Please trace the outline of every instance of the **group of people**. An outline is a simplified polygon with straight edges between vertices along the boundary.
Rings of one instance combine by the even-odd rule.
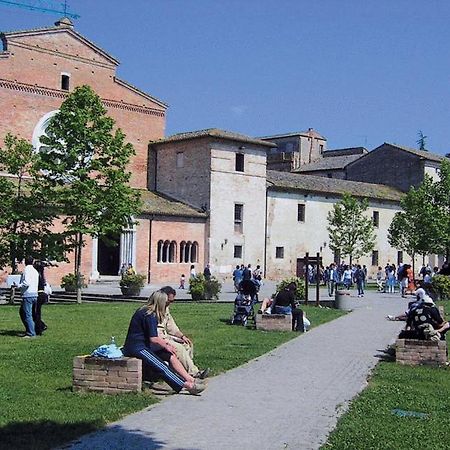
[[[22,322],[25,328],[24,338],[33,338],[43,333],[48,328],[42,319],[42,305],[48,302],[51,291],[51,287],[46,281],[44,273],[45,263],[41,261],[36,261],[31,257],[25,257],[25,267],[21,276],[20,282],[18,287],[21,291],[22,297],[22,301],[19,313]]]
[[[177,326],[170,312],[169,306],[175,300],[176,292],[171,286],[165,286],[151,294],[147,303],[135,311],[131,319],[123,349],[123,355],[139,358],[143,361],[143,380],[152,379],[155,375],[167,382],[175,392],[179,393],[182,389],[186,389],[190,394],[197,395],[206,388],[205,380],[209,374],[209,369],[199,370],[193,360],[193,343]]]
[[[211,280],[212,275],[210,267],[209,263],[208,265],[207,263],[203,271],[203,273],[204,278],[208,281]],[[190,265],[189,280],[190,280],[197,277],[197,272],[194,264]],[[184,290],[186,287],[186,278],[184,272],[180,277],[179,288]]]
[[[324,271],[324,280],[328,288],[328,294],[331,298],[335,293],[336,288],[341,285],[347,289],[348,289],[355,283],[358,290],[358,297],[364,297],[364,290],[367,277],[367,267],[364,265],[347,265],[343,263],[337,267],[335,263],[331,263]]]
[[[233,270],[232,277],[236,293],[239,291],[241,282],[245,280],[250,280],[254,282],[258,289],[262,284],[262,280],[263,272],[260,265],[258,265],[253,270],[251,264],[246,265],[242,264],[240,265],[236,265],[235,269]]]
[[[416,299],[408,304],[408,309],[403,314],[396,316],[387,315],[387,319],[391,320],[406,321],[405,329],[401,331],[399,338],[408,339],[435,340],[444,340],[446,332],[450,329],[450,323],[444,320],[430,295],[426,291],[424,287],[424,283],[420,282],[419,287],[414,293]]]

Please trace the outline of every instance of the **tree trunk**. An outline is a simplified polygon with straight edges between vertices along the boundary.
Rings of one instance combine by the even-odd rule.
[[[81,291],[82,287],[80,270],[81,262],[81,257],[83,240],[82,235],[81,233],[78,233],[77,240],[76,252],[75,265],[75,271],[77,282],[77,303],[80,304],[82,303],[82,295],[81,297],[82,292]]]
[[[415,273],[416,275],[415,266],[415,253],[413,253],[412,256],[412,266],[413,276],[413,280],[415,280]]]

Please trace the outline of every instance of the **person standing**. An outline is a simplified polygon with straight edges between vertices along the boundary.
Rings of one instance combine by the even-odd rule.
[[[251,280],[252,276],[252,273],[251,264],[247,264],[249,265],[243,270],[243,280]]]
[[[25,259],[25,267],[19,284],[22,294],[22,302],[20,310],[20,316],[25,327],[26,333],[24,338],[31,338],[36,336],[35,324],[33,318],[33,309],[37,302],[38,294],[39,274],[33,266],[33,258],[28,255]]]
[[[192,265],[190,267],[190,274],[189,278],[192,279],[192,278],[196,278],[196,272],[195,267],[196,266]]]
[[[38,295],[34,310],[33,311],[33,319],[35,323],[35,331],[37,335],[41,335],[48,327],[42,319],[42,306],[48,303],[51,292],[51,288],[48,284],[45,278],[44,271],[44,264],[40,261],[35,262],[34,266],[37,271],[39,275],[38,288]]]
[[[180,281],[179,289],[185,289],[185,275],[183,274],[181,274]]]
[[[236,265],[236,267],[232,274],[233,276],[234,287],[236,292],[238,292],[240,283],[241,283],[243,275],[243,271],[239,265]]]
[[[335,291],[336,285],[339,281],[339,276],[338,272],[334,263],[332,263],[329,268],[327,278],[328,295],[331,297],[334,295]]]
[[[364,295],[364,286],[365,276],[364,271],[361,266],[362,265],[357,265],[357,267],[354,274],[354,278],[357,285],[358,293],[358,297],[363,297]]]
[[[209,281],[211,278],[211,273],[209,264],[207,264],[204,269],[203,274],[205,278],[206,281]]]

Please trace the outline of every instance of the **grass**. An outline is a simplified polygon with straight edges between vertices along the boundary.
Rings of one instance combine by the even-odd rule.
[[[137,308],[137,304],[116,303],[112,304],[52,305],[43,308],[43,317],[49,328],[44,336],[31,340],[22,339],[18,337],[22,330],[17,306],[0,306],[0,347],[0,449],[46,449],[59,446],[81,435],[95,430],[130,413],[140,410],[156,402],[156,398],[147,392],[110,396],[99,394],[74,394],[71,389],[72,360],[75,355],[88,354],[99,345],[109,342],[111,335],[115,336],[117,344],[123,344],[132,312]],[[274,348],[298,335],[291,332],[263,332],[226,324],[232,312],[232,304],[174,304],[171,308],[180,328],[195,341],[196,363],[201,367],[211,367],[214,375],[233,368]],[[314,327],[337,317],[343,313],[335,310],[304,307]]]
[[[421,449],[448,450],[450,443],[450,368],[433,368],[424,366],[414,367],[401,366],[391,362],[383,362],[378,365],[371,378],[368,386],[352,403],[347,413],[339,420],[336,428],[322,449],[350,450],[359,449],[382,450],[408,450]],[[391,412],[396,408],[404,410],[427,414],[427,418],[407,417],[398,417]],[[447,315],[450,305],[445,305]],[[446,336],[449,345],[450,336]]]

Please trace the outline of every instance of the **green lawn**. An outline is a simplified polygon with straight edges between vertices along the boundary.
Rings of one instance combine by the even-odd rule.
[[[50,305],[44,307],[43,317],[49,328],[44,336],[29,340],[18,337],[23,331],[18,315],[18,306],[0,306],[0,313],[0,444],[0,449],[42,449],[55,447],[131,413],[142,409],[156,401],[155,397],[148,393],[108,396],[100,394],[74,394],[71,389],[72,358],[76,355],[88,354],[99,345],[109,342],[111,336],[115,336],[118,344],[124,343],[130,317],[138,305],[120,303],[100,304]],[[197,364],[201,367],[212,367],[213,375],[228,370],[262,354],[299,335],[291,332],[263,332],[227,324],[234,306],[230,304],[180,304],[173,304],[171,309],[181,329],[194,340]],[[339,316],[343,313],[335,310],[304,307],[314,327]]]
[[[367,387],[351,405],[349,410],[338,422],[337,427],[322,449],[351,450],[363,449],[378,450],[420,450],[424,449],[443,450],[450,448],[450,368],[411,367],[401,366],[391,362],[382,362],[377,367]],[[396,409],[427,414],[427,419],[409,416],[399,417],[391,412]],[[447,302],[445,306],[448,315],[450,307]],[[450,336],[446,336],[449,345]]]

